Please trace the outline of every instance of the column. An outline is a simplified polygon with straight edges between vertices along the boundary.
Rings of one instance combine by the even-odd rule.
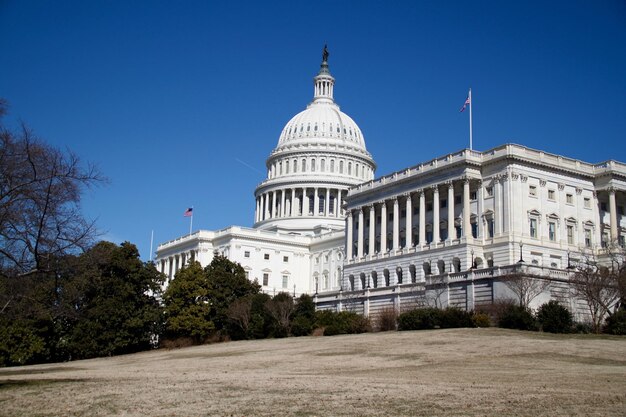
[[[502,233],[510,232],[510,191],[509,193],[510,183],[509,174],[505,173],[502,177]],[[545,192],[545,180],[539,190],[540,194],[540,204],[544,202],[543,194]],[[542,209],[542,214],[545,210]]]
[[[381,248],[380,252],[383,253],[387,252],[387,210],[386,201],[383,201],[381,207],[381,223],[380,248]]]
[[[368,253],[371,257],[375,252],[375,231],[376,227],[375,222],[375,205],[373,204],[369,206],[369,244]]]
[[[347,212],[346,241],[346,259],[351,260],[353,256],[352,252],[353,244],[353,225],[352,212],[348,210]]]
[[[272,204],[270,214],[272,219],[273,218],[276,216],[276,191],[272,191]]]
[[[295,188],[292,188],[291,191],[291,197],[290,212],[290,216],[293,217],[297,215],[296,204],[296,193]]]
[[[314,189],[314,203],[313,214],[314,216],[318,216],[319,210],[319,204],[318,189],[316,186]]]
[[[258,222],[259,210],[259,197],[256,197],[256,201],[255,212],[254,221],[255,223]]]
[[[280,217],[285,217],[286,213],[285,204],[286,199],[285,198],[285,189],[281,190],[281,204],[280,213]]]
[[[426,228],[425,213],[426,209],[425,202],[425,194],[424,190],[419,190],[419,222],[418,226],[419,230],[419,244],[421,248],[425,244]]]
[[[324,209],[324,216],[327,217],[328,217],[329,213],[330,195],[330,188],[326,188],[326,193]]]
[[[501,187],[500,176],[494,176],[494,182],[493,180],[494,190],[494,221],[495,225],[494,235],[497,236],[502,233],[502,220]]]
[[[341,213],[343,209],[342,193],[343,193],[341,189],[338,190],[337,205],[338,203],[337,210],[338,216],[342,215],[342,213]]]
[[[309,200],[307,192],[307,187],[303,188],[303,200],[302,215],[304,216],[308,216],[309,212]]]
[[[412,197],[410,193],[406,193],[406,202],[405,209],[406,213],[405,224],[405,237],[406,235],[405,244],[405,248],[410,248],[413,246],[412,237]]]
[[[609,200],[610,222],[610,235],[611,243],[615,243],[618,239],[618,233],[617,212],[616,203],[615,188],[611,187],[607,190],[609,194]]]
[[[264,196],[264,220],[270,219],[269,218],[269,193],[265,193]]]
[[[400,250],[399,243],[399,205],[399,197],[395,197],[393,201],[393,250]]]
[[[454,185],[451,180],[448,184],[448,195],[447,199],[448,215],[447,214],[448,220],[448,241],[456,237],[455,235],[454,210],[455,203],[454,202]]]
[[[364,217],[363,208],[361,207],[358,212],[357,236],[357,257],[362,259],[363,255],[364,232]]]
[[[439,214],[440,203],[439,198],[439,193],[438,186],[432,186],[433,194],[433,242],[437,244],[440,240],[439,223],[440,223]]]
[[[470,211],[470,178],[465,178],[463,182],[463,219],[462,232],[463,236],[468,239],[472,238],[471,228]]]
[[[484,240],[485,235],[484,228],[484,224],[483,213],[484,209],[483,192],[483,187],[482,180],[479,180],[477,186],[477,213],[478,219],[477,217],[478,237]]]

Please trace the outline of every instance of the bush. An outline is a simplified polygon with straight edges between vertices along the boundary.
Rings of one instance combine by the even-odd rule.
[[[536,330],[536,323],[532,313],[528,310],[517,305],[508,305],[500,314],[498,318],[498,326],[504,328],[523,330]]]
[[[479,312],[474,312],[471,317],[472,322],[475,327],[483,328],[492,326],[491,325],[491,321],[489,317],[490,316],[485,313]]]
[[[424,308],[422,309],[416,309],[403,313],[398,316],[398,330],[416,330],[433,329],[439,326],[441,314],[441,310],[434,308]]]
[[[607,318],[605,327],[603,332],[616,335],[626,335],[626,310],[622,309],[616,312]]]
[[[457,328],[474,327],[472,320],[471,313],[461,309],[452,307],[448,307],[440,312],[439,323],[440,328]]]
[[[357,313],[345,311],[340,312],[326,311],[316,311],[317,327],[324,327],[324,335],[352,334],[368,332],[371,331],[371,325],[369,319]]]
[[[292,320],[291,325],[291,334],[294,336],[306,336],[312,333],[313,327],[313,322],[309,318],[302,316],[297,316]]]
[[[591,323],[583,322],[575,322],[573,327],[573,331],[574,333],[585,334],[589,334],[593,332],[593,327]]]
[[[396,330],[397,326],[397,322],[398,314],[394,307],[389,307],[381,310],[377,316],[376,323],[376,327],[378,331],[389,331]]]
[[[571,312],[566,308],[561,305],[556,300],[552,300],[547,303],[541,305],[537,313],[537,321],[543,331],[553,333],[571,333],[573,321]]]

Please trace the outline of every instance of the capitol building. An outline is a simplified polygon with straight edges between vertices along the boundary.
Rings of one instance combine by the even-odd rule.
[[[576,311],[581,310],[580,302],[570,296],[567,283],[573,274],[572,264],[590,253],[601,256],[607,244],[623,245],[626,234],[626,164],[614,161],[593,164],[509,143],[486,151],[460,150],[376,178],[375,163],[359,127],[334,101],[334,83],[325,52],[319,72],[314,78],[313,101],[286,124],[267,160],[267,178],[255,188],[253,227],[232,226],[218,231],[200,230],[159,245],[156,254],[156,267],[172,281],[177,271],[192,260],[206,267],[218,253],[242,265],[249,280],[257,280],[265,293],[313,294],[318,308],[348,309],[369,315],[388,307],[399,309],[428,300],[439,306],[457,306],[468,310],[501,298],[516,298],[504,279],[512,274],[523,274],[546,282],[542,292],[532,301],[535,306],[554,298]]]

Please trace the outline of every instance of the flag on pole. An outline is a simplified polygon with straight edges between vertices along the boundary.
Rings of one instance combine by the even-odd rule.
[[[191,207],[187,209],[184,213],[184,217],[191,217],[193,214],[193,207],[192,209]]]
[[[460,112],[463,112],[466,108],[467,106],[471,104],[471,98],[472,97],[468,96],[465,101],[464,104],[460,110]]]

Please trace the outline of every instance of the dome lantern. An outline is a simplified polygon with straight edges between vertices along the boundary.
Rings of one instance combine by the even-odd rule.
[[[314,102],[334,102],[333,97],[334,79],[330,73],[328,68],[328,64],[327,60],[329,55],[326,44],[323,51],[322,61],[318,75],[314,79]]]

